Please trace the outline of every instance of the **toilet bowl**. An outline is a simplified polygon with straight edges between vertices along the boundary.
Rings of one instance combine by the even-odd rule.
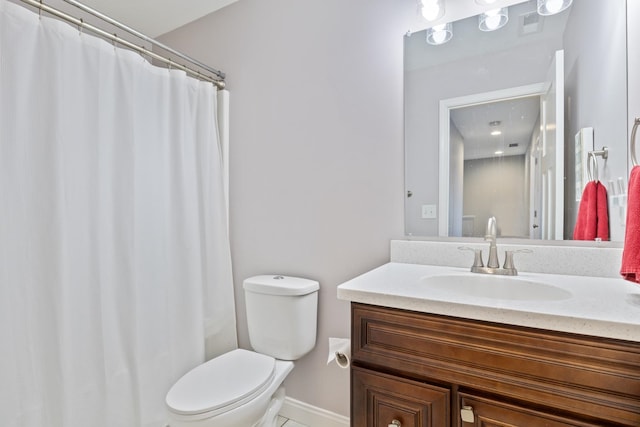
[[[240,349],[230,351],[196,367],[179,379],[168,392],[166,398],[170,427],[275,427],[278,414],[285,399],[284,380],[294,366],[293,362],[309,352],[315,345],[317,318],[317,292],[320,284],[312,280],[279,276],[255,276],[244,281],[249,339],[255,351]]]
[[[285,397],[282,383],[294,366],[294,362],[277,360],[269,356],[241,349],[236,349],[197,367],[181,378],[171,389],[167,395],[166,402],[171,414],[170,427],[275,427],[276,419]]]

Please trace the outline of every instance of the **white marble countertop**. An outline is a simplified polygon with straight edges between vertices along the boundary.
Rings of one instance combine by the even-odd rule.
[[[516,279],[540,282],[567,291],[567,297],[553,300],[507,299],[470,295],[425,285],[423,277],[443,275],[459,275],[488,276],[470,273],[468,268],[451,267],[390,262],[337,286],[337,296],[341,300],[443,315],[508,324],[640,342],[640,286],[618,278],[608,278],[520,272]]]

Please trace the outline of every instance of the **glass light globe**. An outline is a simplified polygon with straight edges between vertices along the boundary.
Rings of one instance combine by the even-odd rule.
[[[491,10],[491,11],[486,12],[487,16],[485,20],[485,23],[488,29],[493,30],[494,30],[499,26],[501,21],[501,17],[497,15],[498,10]]]
[[[479,24],[479,29],[482,31],[493,31],[498,29],[502,27],[507,24],[508,20],[508,8],[499,8],[490,10],[478,16]]]
[[[437,44],[442,44],[445,40],[447,36],[447,34],[443,26],[438,26],[441,28],[434,28],[433,39]]]
[[[558,13],[561,9],[563,4],[563,0],[548,0],[546,3],[546,7],[549,12],[553,14]]]
[[[573,0],[537,0],[537,10],[540,15],[552,15],[563,11],[571,5]]]
[[[444,5],[441,0],[421,0],[421,12],[423,17],[428,21],[434,21],[440,18],[445,14]]]
[[[434,45],[438,45],[443,44],[449,41],[452,37],[452,24],[450,23],[443,24],[437,25],[431,28],[427,29],[426,38],[427,43]]]
[[[432,4],[430,4],[422,6],[422,14],[425,19],[429,21],[432,21],[436,19],[439,13],[439,5],[436,3]]]

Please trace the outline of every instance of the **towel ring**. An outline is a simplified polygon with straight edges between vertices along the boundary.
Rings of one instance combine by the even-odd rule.
[[[633,167],[634,166],[638,166],[638,162],[636,158],[635,148],[636,142],[636,133],[637,129],[640,124],[640,118],[635,118],[635,119],[631,134],[630,147],[630,153]]]
[[[589,151],[588,154],[587,171],[587,175],[590,181],[599,181],[598,166],[596,156],[599,156],[606,160],[608,159],[608,147],[604,146],[601,150]],[[593,169],[591,168],[593,164]]]
[[[593,152],[588,152],[587,177],[588,176],[589,181],[598,181],[599,179],[598,171],[597,160]],[[595,170],[595,174],[594,176],[594,172]]]

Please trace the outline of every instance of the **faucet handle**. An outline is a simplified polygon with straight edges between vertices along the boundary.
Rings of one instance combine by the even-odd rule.
[[[474,262],[472,266],[472,268],[477,267],[484,267],[484,265],[482,257],[482,250],[480,249],[475,249],[470,247],[464,246],[458,247],[459,250],[464,250],[473,251],[474,253]]]
[[[506,269],[516,271],[513,261],[513,254],[516,253],[530,253],[534,252],[530,249],[518,249],[520,250],[515,250],[505,251],[505,261],[502,269]]]

